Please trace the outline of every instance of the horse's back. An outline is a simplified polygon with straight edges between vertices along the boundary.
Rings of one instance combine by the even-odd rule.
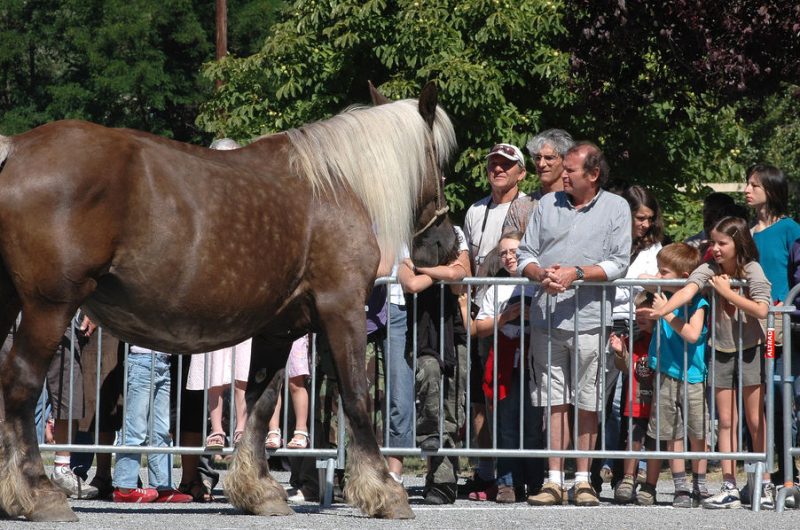
[[[122,337],[135,338],[156,335],[188,337],[183,346],[207,334],[204,330],[229,325],[229,335],[239,335],[238,327],[256,329],[256,322],[294,296],[308,245],[310,197],[308,184],[290,174],[285,141],[279,136],[237,151],[220,152],[183,144],[138,131],[112,129],[84,122],[67,121],[50,123],[12,138],[10,153],[0,176],[0,238],[7,267],[22,272],[16,286],[28,292],[43,288],[49,298],[69,299],[75,284],[97,285],[85,303],[108,324],[130,331]],[[13,242],[24,241],[23,248]]]

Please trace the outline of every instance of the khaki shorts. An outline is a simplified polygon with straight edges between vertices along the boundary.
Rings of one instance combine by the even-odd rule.
[[[658,395],[660,406],[660,430],[659,435],[661,440],[676,440],[684,437],[684,405],[684,382],[661,373]],[[687,404],[686,408],[687,428],[689,437],[695,439],[706,439],[708,434],[709,416],[705,395],[705,383],[688,383],[687,388]],[[657,412],[656,402],[653,403],[650,410],[650,420],[648,426],[648,436],[656,440]]]
[[[714,378],[715,388],[739,388],[739,371],[738,352],[725,352],[715,351],[714,364]],[[759,345],[754,347],[742,350],[742,363],[741,367],[742,379],[742,387],[755,386],[763,383],[763,346]]]
[[[599,411],[605,393],[600,391],[600,361],[601,349],[599,343],[601,336],[600,331],[578,333],[577,345],[573,331],[554,329],[550,330],[534,328],[531,331],[531,344],[530,349],[532,360],[529,364],[530,368],[532,406],[546,407],[549,401],[551,405],[573,404],[582,410]],[[576,346],[577,346],[577,387],[575,385],[575,375],[573,367]],[[548,339],[552,339],[551,359],[548,371]],[[606,384],[615,377],[618,372],[607,374]]]

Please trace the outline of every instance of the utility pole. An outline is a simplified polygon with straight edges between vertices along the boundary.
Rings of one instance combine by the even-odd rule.
[[[216,0],[216,60],[218,61],[227,55],[227,0]],[[216,83],[217,89],[222,85],[221,80],[217,79]]]

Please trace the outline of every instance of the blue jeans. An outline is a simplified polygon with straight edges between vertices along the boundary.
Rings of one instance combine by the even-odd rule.
[[[544,449],[543,422],[544,407],[536,407],[532,405],[528,387],[530,378],[524,377],[520,386],[518,370],[514,370],[511,386],[505,399],[497,401],[497,447],[503,449],[516,449],[520,447],[520,388],[522,388],[524,422],[523,449]],[[533,491],[541,486],[544,478],[544,458],[497,458],[497,485],[518,486],[528,485],[528,491]]]
[[[164,447],[170,445],[170,371],[169,356],[165,354],[129,353],[128,358],[128,373],[126,407],[123,431],[119,432],[118,441],[119,445],[142,446],[148,442],[148,433],[149,413],[153,412],[153,428],[149,445]],[[113,476],[113,486],[123,488],[137,488],[141,459],[141,453],[118,453]],[[149,485],[158,489],[168,489],[172,487],[170,477],[170,459],[168,454],[149,454],[148,459]],[[153,359],[153,410],[150,412],[151,358]]]
[[[385,352],[387,367],[386,371],[389,384],[389,437],[386,447],[401,448],[415,447],[413,436],[413,418],[415,403],[415,376],[410,355],[406,355],[407,312],[405,307],[394,304],[389,304],[388,331],[385,341]]]
[[[611,404],[611,409],[606,411],[605,442],[606,450],[617,450],[620,446],[621,417],[622,391],[622,385],[619,375],[615,388],[613,400]],[[607,459],[603,461],[603,465],[613,469],[614,463],[614,459]],[[600,433],[601,426],[598,426],[598,436]]]

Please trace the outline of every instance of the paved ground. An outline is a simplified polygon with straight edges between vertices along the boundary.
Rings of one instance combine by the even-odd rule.
[[[457,528],[461,529],[480,528],[484,530],[498,528],[627,528],[636,529],[659,528],[770,528],[800,528],[800,510],[788,510],[780,514],[770,511],[755,513],[746,508],[719,512],[701,509],[674,509],[670,506],[672,483],[664,480],[659,483],[660,505],[655,507],[617,506],[611,503],[611,492],[607,484],[601,494],[601,506],[597,508],[560,507],[552,508],[533,508],[524,503],[501,505],[489,502],[482,503],[460,500],[454,505],[441,507],[423,505],[421,496],[422,478],[405,476],[416,520],[403,522],[372,520],[364,517],[356,510],[340,503],[323,510],[315,503],[292,504],[297,514],[290,517],[265,518],[241,514],[225,501],[223,490],[215,491],[218,501],[209,504],[159,505],[124,505],[103,501],[72,501],[73,508],[80,519],[79,523],[58,525],[58,529],[83,528],[136,529],[212,529],[267,527],[292,529],[311,528]],[[0,528],[52,528],[54,524],[25,523],[0,519]],[[275,477],[285,485],[288,480],[288,473],[278,472]],[[716,490],[719,484],[709,484]]]

